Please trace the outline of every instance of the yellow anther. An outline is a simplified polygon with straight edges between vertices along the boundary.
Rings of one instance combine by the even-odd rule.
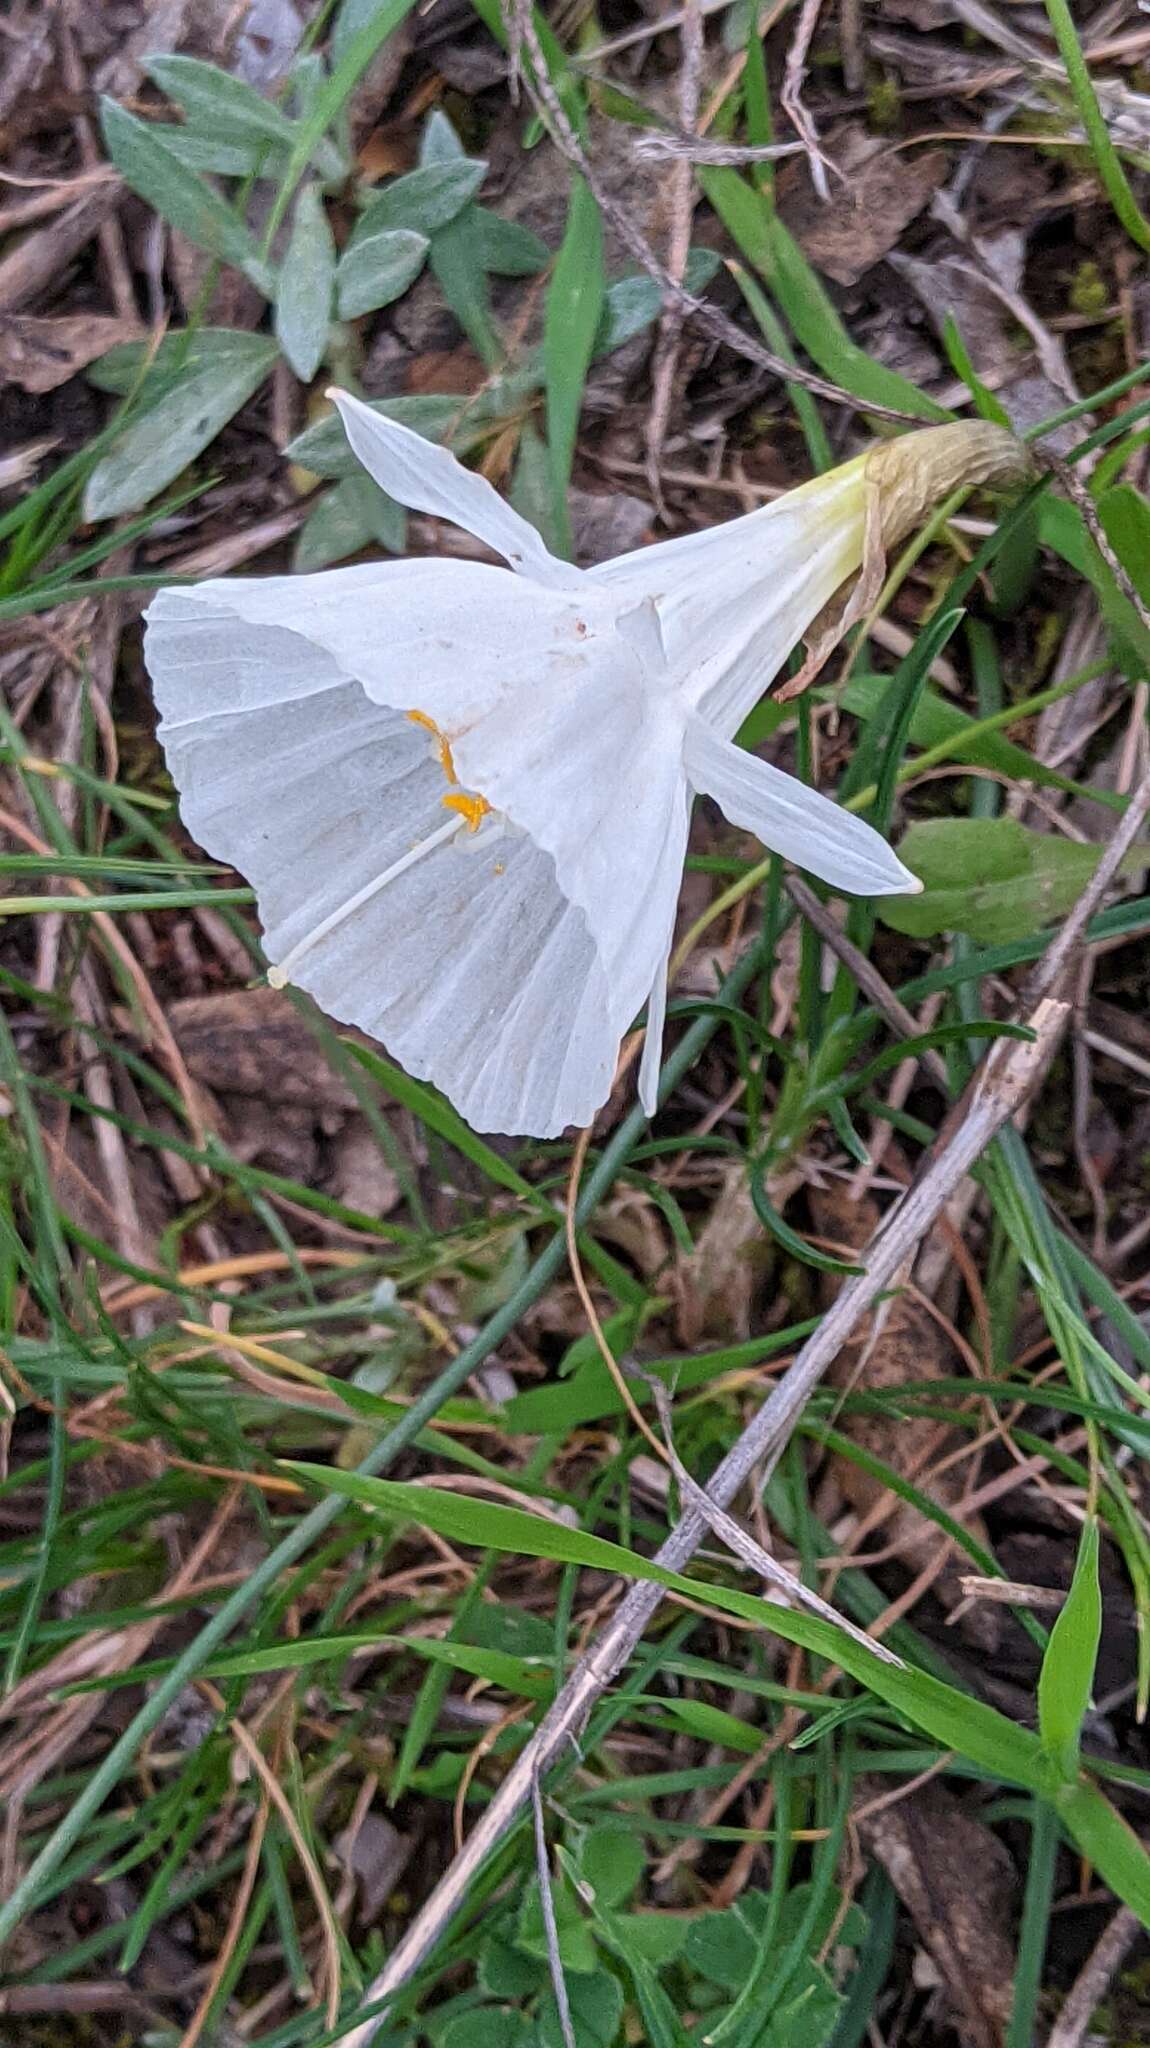
[[[489,803],[481,796],[468,794],[460,792],[447,794],[441,800],[443,807],[458,814],[466,820],[467,827],[470,832],[477,831],[482,820],[491,810]]]
[[[431,734],[436,742],[436,757],[439,765],[447,780],[453,784],[458,782],[449,739],[429,716],[417,710],[411,710],[406,715],[407,719]]]

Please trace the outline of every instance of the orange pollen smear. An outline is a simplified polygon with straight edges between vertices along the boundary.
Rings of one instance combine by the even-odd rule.
[[[432,734],[437,743],[436,753],[439,765],[447,780],[453,784],[459,781],[455,771],[450,741],[430,717],[416,709],[405,714],[408,720]]]
[[[472,833],[477,831],[483,818],[490,813],[491,806],[482,796],[452,792],[441,799],[442,806],[448,810],[456,812],[466,820],[467,828]]]

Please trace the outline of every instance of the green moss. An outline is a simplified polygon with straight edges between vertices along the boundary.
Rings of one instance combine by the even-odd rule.
[[[1097,264],[1090,260],[1084,260],[1077,267],[1070,281],[1069,302],[1072,311],[1084,317],[1099,317],[1104,313],[1110,298],[1109,288]]]
[[[868,91],[868,111],[872,128],[877,132],[883,133],[895,131],[901,122],[902,104],[901,91],[897,80],[886,72],[876,75],[871,79]]]

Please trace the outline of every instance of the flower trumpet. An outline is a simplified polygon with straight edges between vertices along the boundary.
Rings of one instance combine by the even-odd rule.
[[[731,822],[836,889],[868,896],[914,892],[920,885],[875,830],[815,791],[732,743],[738,728],[801,638],[812,642],[807,674],[878,590],[885,550],[956,483],[1014,478],[1019,446],[1002,430],[982,423],[925,430],[877,447],[746,517],[581,570],[550,555],[536,531],[454,456],[343,392],[332,393],[361,464],[401,504],[461,526],[515,572],[468,559],[401,559],[300,576],[218,580],[158,592],[147,613],[146,658],[161,715],[160,735],[190,831],[254,884],[275,984],[293,980],[334,1016],[382,1040],[414,1075],[434,1082],[478,1130],[547,1137],[588,1122],[610,1093],[622,1035],[646,1003],[648,1024],[638,1087],[648,1112],[655,1104],[671,942],[694,793],[711,795]]]

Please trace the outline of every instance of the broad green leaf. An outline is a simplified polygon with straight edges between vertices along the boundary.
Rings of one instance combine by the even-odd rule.
[[[480,261],[484,270],[503,276],[534,276],[550,262],[552,252],[546,243],[530,229],[483,206],[475,205],[470,216],[476,233]]]
[[[875,904],[880,917],[890,928],[912,937],[928,937],[944,932],[960,932],[988,945],[1021,937],[1063,916],[1075,903],[1099,861],[1101,848],[1029,830],[1013,819],[935,819],[912,825],[899,844],[899,855],[924,884],[922,895],[882,900]],[[1146,865],[1150,857],[1146,849],[1135,848],[1122,865],[1125,873]]]
[[[96,361],[86,373],[90,382],[101,390],[124,396],[138,386],[144,395],[158,394],[178,379],[210,367],[228,371],[247,365],[264,369],[274,357],[266,336],[243,330],[205,327],[191,331],[174,329],[163,336],[156,347],[142,341],[117,344]]]
[[[610,353],[643,331],[658,318],[662,309],[662,293],[657,281],[640,272],[619,279],[607,288],[594,346],[595,357]],[[684,273],[684,286],[689,292],[701,293],[721,266],[717,252],[703,248],[690,250]]]
[[[531,1185],[489,1145],[474,1133],[448,1102],[427,1084],[412,1078],[382,1056],[363,1046],[349,1042],[349,1051],[372,1077],[388,1090],[394,1099],[413,1112],[427,1127],[470,1159],[489,1180],[516,1194],[536,1207],[542,1206],[559,1221],[558,1215]]]
[[[583,179],[577,175],[573,180],[565,232],[547,296],[544,326],[544,359],[548,443],[551,454],[556,525],[566,555],[571,553],[567,494],[585,381],[602,312],[605,288],[602,223],[597,201]]]
[[[308,184],[298,194],[289,244],[278,272],[274,320],[276,336],[293,372],[303,383],[310,383],[322,363],[333,313],[333,284],[336,264],[335,247],[321,193],[315,184]]]
[[[534,2030],[526,2017],[515,2009],[493,2006],[476,2006],[465,2012],[456,2014],[440,2026],[435,2026],[432,2014],[420,2029],[435,2048],[533,2048]]]
[[[126,182],[166,220],[197,245],[241,270],[266,297],[270,297],[274,280],[251,233],[231,207],[167,147],[163,131],[137,118],[108,98],[101,102],[101,128],[109,155]]]
[[[1083,1529],[1070,1590],[1052,1628],[1038,1682],[1038,1721],[1043,1746],[1065,1780],[1073,1783],[1078,1775],[1081,1727],[1090,1702],[1101,1632],[1102,1612],[1099,1579],[1099,1534],[1097,1521],[1090,1520]]]
[[[294,124],[274,103],[266,99],[242,79],[206,62],[184,55],[154,55],[145,60],[146,71],[166,97],[182,109],[191,127],[201,135],[249,143],[265,139],[290,147],[295,138]]]
[[[576,1860],[579,1878],[591,1887],[598,1907],[604,1911],[625,1905],[639,1884],[647,1859],[641,1842],[631,1831],[606,1824],[594,1828],[584,1840]]]
[[[477,1972],[480,1989],[490,1997],[522,2001],[540,1991],[547,1982],[546,1970],[541,1968],[534,1958],[529,1958],[505,1941],[492,1937],[483,1941],[477,1960]]]
[[[559,1954],[565,1970],[589,1976],[599,1968],[599,1960],[594,1938],[582,1908],[567,1878],[561,1874],[552,1878],[551,1895],[557,1928]],[[515,1936],[516,1946],[529,1956],[546,1962],[548,1951],[538,1879],[533,1877],[525,1890]]]
[[[333,64],[339,64],[360,34],[369,27],[376,16],[382,12],[388,0],[343,0],[337,11],[332,33],[331,44]]]
[[[449,224],[476,194],[487,173],[486,161],[464,158],[425,164],[398,178],[369,200],[353,230],[350,246],[379,233],[402,229],[428,236]]]
[[[567,1987],[576,2048],[607,2048],[615,2041],[623,2014],[624,1994],[618,1979],[608,1970],[601,1968],[591,1975],[573,1977]],[[564,2040],[554,1998],[545,1998],[537,2016],[536,2026],[539,2048],[564,2048]]]
[[[825,375],[858,398],[864,410],[867,401],[911,412],[930,422],[952,417],[908,380],[875,361],[851,339],[812,267],[765,197],[733,169],[700,169],[698,181],[745,256],[768,282],[797,339]]]
[[[363,472],[346,478],[318,498],[298,536],[293,556],[293,567],[300,572],[311,572],[344,560],[373,544],[383,546],[389,553],[402,553],[406,536],[406,512]]]
[[[88,520],[107,519],[140,509],[174,480],[202,452],[261,384],[276,360],[275,344],[265,337],[262,355],[253,352],[228,363],[213,362],[183,377],[128,426],[90,476],[84,494],[84,517]]]
[[[337,273],[338,308],[341,319],[352,319],[392,303],[408,289],[423,267],[430,245],[427,237],[408,229],[393,229],[353,242],[340,257]]]
[[[609,1922],[620,1940],[622,1954],[641,1958],[660,1971],[680,1955],[685,1944],[689,1924],[684,1916],[663,1910],[649,1910],[612,1914]],[[758,1747],[762,1747],[762,1735],[760,1730]]]
[[[604,1946],[623,1962],[632,1980],[643,2025],[644,2048],[697,2048],[698,2036],[688,2034],[670,1998],[659,1982],[656,1972],[641,1949],[629,1938],[635,1916],[621,1916],[603,1913],[593,1904],[591,1909],[596,1931]]]

